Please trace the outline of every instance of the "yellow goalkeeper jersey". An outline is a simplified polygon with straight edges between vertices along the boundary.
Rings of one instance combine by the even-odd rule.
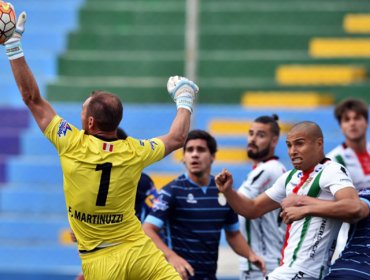
[[[45,136],[55,145],[59,155],[63,172],[64,190],[69,222],[78,242],[78,249],[89,251],[95,248],[109,245],[139,240],[143,234],[139,220],[135,217],[134,206],[137,185],[143,168],[163,158],[165,151],[164,143],[159,139],[140,140],[129,137],[125,140],[105,141],[94,136],[85,134],[83,130],[78,129],[59,116],[55,116],[44,132]]]

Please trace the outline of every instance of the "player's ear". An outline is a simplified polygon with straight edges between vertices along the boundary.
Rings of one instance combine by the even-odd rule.
[[[94,123],[94,118],[91,116],[89,116],[88,119],[88,127],[89,129],[93,128],[95,121]]]

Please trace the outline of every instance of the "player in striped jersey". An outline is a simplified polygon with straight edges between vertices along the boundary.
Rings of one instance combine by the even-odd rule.
[[[346,167],[349,172],[352,179],[353,183],[357,190],[361,190],[370,186],[370,143],[367,143],[366,136],[368,125],[368,107],[366,103],[360,99],[348,98],[339,103],[335,108],[334,114],[339,124],[345,139],[345,141],[328,153],[328,157]],[[334,253],[333,260],[337,258],[344,247],[348,236],[349,224],[347,223],[343,223],[338,235],[336,248]]]
[[[280,129],[277,122],[278,118],[276,114],[272,116],[262,116],[255,119],[251,125],[248,134],[248,143],[247,150],[248,156],[253,162],[253,169],[249,174],[239,189],[238,192],[244,195],[248,198],[253,199],[272,186],[276,179],[286,172],[285,166],[279,160],[275,153],[275,148],[279,139]],[[281,251],[284,239],[285,225],[279,216],[281,210],[277,209],[266,214],[259,218],[251,220],[239,215],[239,220],[242,233],[255,253],[263,258],[266,264],[267,273],[271,272],[279,265],[281,258]],[[245,280],[249,279],[254,280],[264,279],[264,274],[244,258],[240,258],[240,279]]]
[[[366,280],[370,279],[370,217],[369,213],[370,201],[370,189],[362,189],[359,193],[360,198],[367,204],[363,205],[364,209],[364,218],[357,223],[352,225],[351,226],[350,232],[347,244],[341,255],[330,268],[329,273],[324,279],[327,280]]]
[[[272,187],[253,200],[240,196],[232,187],[233,180],[231,175],[226,169],[216,176],[217,187],[224,193],[228,201],[236,212],[251,219],[256,218],[275,209],[282,208],[281,218],[288,224],[284,245],[281,265],[265,278],[269,280],[282,280],[293,279],[312,280],[321,279],[325,274],[331,256],[330,251],[341,224],[340,219],[352,222],[357,221],[363,216],[363,207],[346,169],[337,163],[325,158],[323,146],[323,135],[319,126],[312,122],[301,122],[292,127],[287,136],[286,141],[290,158],[294,169],[285,173],[276,181]],[[305,205],[305,199],[318,198],[331,202],[325,204],[317,202],[310,205]]]
[[[200,130],[193,130],[189,134],[185,143],[183,159],[187,170],[186,174],[182,175],[165,186],[160,192],[158,201],[154,203],[153,210],[147,217],[143,226],[144,230],[164,253],[167,259],[181,275],[182,279],[190,279],[209,280],[216,279],[217,261],[221,230],[225,230],[227,240],[234,251],[247,258],[253,263],[264,270],[263,260],[255,255],[251,250],[239,230],[238,218],[235,212],[229,207],[224,196],[218,192],[214,179],[211,173],[211,165],[215,158],[217,147],[215,139],[207,132]],[[165,222],[169,228],[168,237],[168,247],[159,237],[157,233]]]

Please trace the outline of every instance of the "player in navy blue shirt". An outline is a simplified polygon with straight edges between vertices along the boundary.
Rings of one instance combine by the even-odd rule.
[[[238,216],[228,205],[224,196],[218,190],[215,184],[214,177],[210,175],[212,162],[214,161],[217,148],[216,140],[207,132],[200,130],[193,130],[189,134],[184,146],[184,151],[183,159],[187,172],[165,186],[159,193],[159,197],[155,202],[151,211],[144,222],[143,228],[147,235],[151,237],[156,244],[164,253],[167,259],[175,268],[183,279],[198,279],[207,280],[216,279],[217,264],[221,230],[225,230],[227,241],[236,253],[247,258],[252,262],[264,270],[265,266],[263,260],[254,254],[239,230]],[[168,246],[163,242],[158,234],[165,222],[167,227]]]
[[[370,279],[370,218],[369,211],[367,208],[368,214],[366,217],[355,224],[351,225],[349,236],[346,247],[342,252],[340,256],[331,267],[328,275],[323,279],[328,280],[349,280],[347,279],[366,280]],[[359,192],[360,197],[370,208],[370,189],[366,189]]]

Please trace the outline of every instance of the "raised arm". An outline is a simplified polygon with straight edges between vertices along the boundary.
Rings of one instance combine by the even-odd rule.
[[[182,147],[183,146],[190,128],[191,114],[193,110],[193,103],[197,94],[199,89],[197,85],[193,82],[183,77],[175,76],[169,78],[167,85],[167,89],[169,93],[173,99],[176,103],[177,109],[177,113],[175,118],[173,121],[168,134],[158,137],[164,142],[165,148],[165,155],[167,155],[173,151]]]
[[[231,174],[225,169],[215,177],[216,184],[220,192],[224,193],[228,203],[233,209],[237,213],[249,219],[254,219],[264,215],[264,214],[280,207],[280,204],[272,199],[264,193],[260,194],[256,199],[250,199],[239,193],[232,187],[233,183],[233,179]]]
[[[56,114],[54,110],[51,106],[40,94],[39,88],[35,79],[24,57],[24,56],[21,44],[21,38],[24,31],[24,27],[26,19],[26,13],[22,12],[17,20],[16,30],[13,35],[5,44],[6,52],[10,62],[13,74],[23,100],[33,115],[41,130],[44,131],[53,118]]]
[[[369,208],[367,204],[359,199],[358,195],[355,189],[351,187],[340,189],[335,194],[335,200],[331,201],[314,198],[307,196],[291,195],[282,201],[283,210],[281,215],[285,223],[290,223],[307,216],[315,216],[339,219],[345,222],[354,223],[368,216],[369,214]]]

